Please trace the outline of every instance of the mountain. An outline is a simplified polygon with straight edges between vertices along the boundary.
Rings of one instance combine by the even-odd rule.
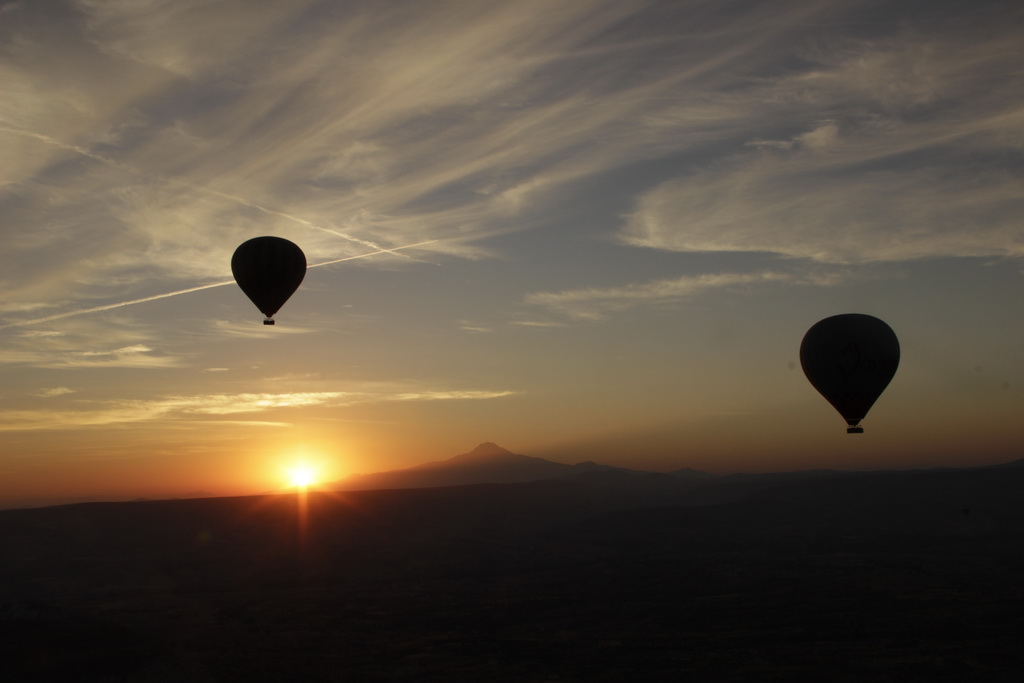
[[[603,473],[613,476],[648,476],[652,473],[601,465],[590,461],[571,465],[514,453],[487,441],[470,451],[445,460],[430,462],[408,468],[362,475],[354,475],[325,486],[333,490],[360,490],[426,488],[473,484],[519,483],[549,479],[569,479]]]

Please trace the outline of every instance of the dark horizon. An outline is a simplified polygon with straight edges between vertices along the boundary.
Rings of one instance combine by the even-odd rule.
[[[1017,643],[1024,632],[1024,591],[1019,585],[1024,529],[1024,467],[904,472],[824,473],[816,477],[726,477],[694,503],[697,489],[666,488],[661,478],[601,477],[400,490],[325,492],[126,503],[98,503],[0,512],[0,546],[10,551],[0,570],[0,649],[8,674],[34,680],[279,680],[612,681],[625,680],[835,680],[837,670],[853,680],[1009,681],[1024,665]]]

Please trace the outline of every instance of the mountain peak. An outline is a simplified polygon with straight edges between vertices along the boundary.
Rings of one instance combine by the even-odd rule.
[[[572,465],[547,460],[543,458],[517,454],[490,442],[483,442],[470,451],[445,460],[429,462],[404,469],[350,477],[334,486],[338,490],[423,488],[486,483],[516,483],[578,476],[599,473],[622,473],[628,470],[591,463]]]
[[[510,459],[526,458],[523,456],[519,456],[491,442],[485,442],[480,444],[469,452],[455,456],[446,461],[437,464],[444,464],[451,465],[456,464],[485,463]]]
[[[467,454],[466,455],[477,457],[490,457],[500,455],[511,455],[512,453],[492,442],[485,442],[480,444]]]

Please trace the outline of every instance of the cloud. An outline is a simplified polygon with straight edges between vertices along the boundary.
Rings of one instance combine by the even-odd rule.
[[[43,389],[38,392],[37,396],[49,398],[75,393],[75,390],[65,387],[55,387],[53,388]]]
[[[550,321],[528,320],[525,321],[521,320],[519,321],[513,321],[509,324],[525,327],[546,328],[553,328],[566,327],[565,323]]]
[[[61,336],[54,336],[34,345],[21,342],[17,346],[0,349],[0,364],[23,365],[39,368],[64,369],[103,368],[115,368],[156,369],[179,367],[182,361],[180,357],[160,351],[145,344],[133,344],[121,347],[93,348],[83,348],[71,339]],[[102,335],[98,333],[96,339],[101,339]]]
[[[807,53],[808,66],[779,76],[760,79],[737,91],[722,93],[742,115],[732,117],[738,133],[745,134],[728,153],[720,153],[716,160],[659,183],[638,198],[619,235],[624,244],[681,252],[762,251],[832,263],[858,263],[956,256],[1022,256],[1019,218],[1024,205],[1022,164],[1024,105],[1013,82],[995,75],[1024,69],[1018,37],[995,29],[991,40],[979,45],[972,35],[903,33],[898,40],[843,42],[833,48],[820,47]],[[756,117],[751,110],[756,102],[762,105]]]
[[[514,395],[512,391],[466,390],[430,390],[379,386],[375,389],[347,392],[330,391],[239,393],[222,393],[191,395],[170,395],[147,399],[128,399],[105,401],[76,401],[73,408],[7,410],[0,414],[0,431],[25,431],[70,429],[93,426],[120,425],[136,423],[171,422],[181,424],[239,415],[257,415],[263,413],[286,416],[289,409],[322,407],[339,408],[377,402],[486,400]],[[261,424],[286,425],[290,423],[276,420],[256,420]],[[232,423],[238,420],[225,420]]]
[[[519,392],[510,391],[450,390],[448,391],[426,391],[401,393],[384,397],[378,397],[378,400],[391,401],[436,401],[459,400],[485,400],[515,395]]]
[[[82,300],[136,288],[142,280],[167,282],[169,288],[224,278],[231,249],[244,237],[271,232],[300,241],[312,261],[345,256],[367,244],[392,245],[439,239],[429,250],[452,257],[479,258],[487,253],[472,240],[540,224],[557,189],[618,166],[688,148],[696,137],[671,111],[684,85],[742,57],[752,49],[737,43],[724,55],[686,54],[685,68],[664,56],[686,44],[685,37],[643,15],[658,3],[593,0],[570,3],[405,3],[395,12],[377,5],[333,7],[319,3],[250,3],[81,0],[57,22],[28,5],[8,30],[21,47],[0,57],[0,67],[10,74],[0,117],[0,137],[19,151],[5,157],[13,182],[0,197],[11,244],[19,245],[20,260],[4,270],[4,301],[29,306],[71,297]],[[793,12],[803,17],[813,2]]]
[[[467,320],[461,320],[457,322],[458,329],[471,334],[486,334],[494,331],[493,327],[486,324],[482,324]]]
[[[807,147],[807,135],[793,141],[795,151],[760,151],[754,156],[730,161],[721,167],[665,182],[641,197],[620,234],[624,244],[675,251],[763,251],[833,263],[857,263],[951,256],[1021,256],[1024,252],[1018,220],[1024,201],[1020,188],[1024,175],[1020,170],[970,162],[968,158],[931,163],[919,157],[920,163],[885,167],[864,160],[858,152],[830,154],[837,136],[832,124],[809,132],[816,147]],[[892,133],[893,148],[901,147],[898,134]]]
[[[177,353],[146,325],[132,318],[109,314],[100,320],[80,318],[62,321],[59,328],[35,328],[13,329],[5,333],[4,343],[0,348],[0,365],[22,365],[37,368],[66,369],[100,369],[121,368],[154,369],[183,367],[186,356]]]
[[[86,14],[90,38],[104,51],[185,77],[195,77],[244,57],[253,50],[253,43],[304,9],[309,2],[263,3],[216,2],[200,0],[124,0],[112,3],[101,0],[77,0],[75,4]],[[231,21],[234,31],[224,31],[225,23]]]
[[[839,274],[798,274],[770,271],[751,273],[716,273],[657,280],[606,288],[586,288],[556,292],[541,292],[528,295],[525,301],[528,305],[541,307],[575,321],[596,321],[604,319],[611,314],[639,307],[652,307],[672,305],[713,290],[774,284],[827,286],[836,283]],[[533,326],[539,323],[521,323]]]
[[[0,142],[9,153],[0,158],[0,200],[8,257],[0,255],[0,301],[7,312],[58,311],[225,280],[232,248],[254,234],[278,234],[301,243],[311,262],[342,258],[367,248],[438,240],[425,248],[442,259],[492,256],[479,240],[506,232],[551,226],[552,217],[579,210],[561,192],[607,194],[632,207],[619,235],[622,244],[674,251],[763,251],[844,263],[950,255],[1019,254],[1014,218],[1020,211],[1021,104],[1013,75],[1023,68],[1015,22],[981,4],[964,18],[942,10],[916,25],[914,10],[813,0],[770,9],[756,3],[617,2],[612,0],[355,4],[79,0],[72,11],[44,11],[40,2],[7,7],[0,64]],[[410,263],[404,256],[384,254],[361,265]],[[629,168],[627,187],[612,187],[609,175]]]

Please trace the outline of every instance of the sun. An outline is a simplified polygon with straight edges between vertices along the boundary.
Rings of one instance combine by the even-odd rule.
[[[315,471],[309,465],[301,464],[290,469],[288,473],[291,486],[301,489],[304,489],[316,483],[317,479]]]

